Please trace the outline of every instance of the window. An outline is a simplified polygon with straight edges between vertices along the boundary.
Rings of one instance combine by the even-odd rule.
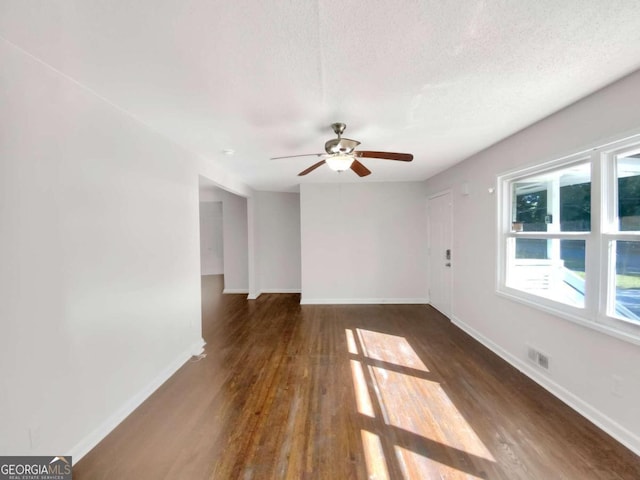
[[[640,135],[627,140],[499,177],[500,195],[499,293],[618,336],[640,343]]]

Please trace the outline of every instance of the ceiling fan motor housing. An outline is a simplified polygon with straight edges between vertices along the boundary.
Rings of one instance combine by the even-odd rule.
[[[329,154],[336,154],[341,153],[348,154],[352,153],[355,148],[360,144],[360,142],[345,138],[339,138],[330,140],[325,143],[325,151]]]

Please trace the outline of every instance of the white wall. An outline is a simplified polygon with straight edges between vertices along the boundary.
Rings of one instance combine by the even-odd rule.
[[[225,191],[220,191],[223,208],[223,242],[224,264],[224,293],[249,293],[248,232],[247,199]]]
[[[487,189],[496,186],[496,176],[508,170],[549,160],[599,144],[608,139],[640,127],[640,73],[636,73],[536,124],[427,181],[428,192],[434,193],[450,187],[454,190],[453,207],[454,215],[453,320],[621,440],[640,454],[640,376],[637,369],[640,364],[640,346],[628,343],[498,296],[495,292],[496,278],[496,198]],[[543,375],[526,362],[526,344],[536,347],[551,356],[551,369],[549,375]],[[624,378],[623,397],[612,395],[612,374]],[[470,195],[463,196],[461,186],[468,181]]]
[[[424,183],[400,183],[322,184],[301,184],[302,292],[302,303],[426,303],[427,282],[426,277],[427,255],[426,240],[426,199]]]
[[[222,202],[210,202],[202,201],[202,194],[200,197],[200,243],[201,265],[201,275],[218,275],[224,273],[223,249],[223,229]]]
[[[199,198],[200,202],[222,202],[223,198],[222,190],[217,187],[209,185],[212,182],[200,176],[199,181]]]
[[[258,291],[263,292],[300,292],[301,285],[300,195],[296,193],[255,192],[256,218],[257,231],[256,233],[257,249],[260,254],[258,264]]]
[[[250,189],[214,165],[182,149],[76,83],[0,39],[0,231],[0,322],[0,453],[7,455],[73,454],[76,461],[201,346],[198,192],[198,173],[237,193],[251,195]],[[37,445],[31,449],[29,428]]]

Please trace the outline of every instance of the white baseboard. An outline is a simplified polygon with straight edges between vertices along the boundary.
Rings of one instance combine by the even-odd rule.
[[[101,441],[166,381],[194,355],[198,355],[203,352],[205,343],[202,338],[193,344],[173,361],[148,384],[141,390],[127,401],[113,414],[94,430],[74,446],[68,454],[72,456],[75,464]]]
[[[306,298],[302,297],[300,304],[306,304],[310,305],[317,304],[397,304],[426,304],[428,303],[426,298]]]
[[[222,293],[225,294],[249,294],[249,293],[248,289],[232,289],[224,288]]]
[[[207,271],[201,270],[201,276],[216,276],[220,275],[220,276],[224,274],[224,271]]]
[[[284,293],[282,294],[289,293],[300,293],[301,291],[300,289],[280,288],[281,289],[275,288],[277,289],[264,289],[252,294],[250,292],[247,298],[249,300],[254,300],[258,298],[262,294],[277,294]]]
[[[301,289],[299,288],[295,289],[287,288],[277,288],[273,289],[261,289],[259,293],[260,294],[265,293],[263,294],[274,293],[301,293]]]
[[[493,342],[476,330],[453,315],[450,320],[457,326],[537,383],[607,433],[638,455],[640,455],[640,437],[624,427],[587,403],[583,400],[547,377],[523,360],[513,355]]]

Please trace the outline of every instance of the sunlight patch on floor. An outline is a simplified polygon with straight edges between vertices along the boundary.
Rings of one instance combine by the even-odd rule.
[[[358,352],[354,335],[352,330],[350,329],[346,329],[345,331],[347,343],[347,345],[349,353],[356,355],[358,354]]]
[[[391,461],[402,471],[405,478],[478,478],[465,471],[453,467],[464,457],[476,465],[486,461],[495,462],[494,458],[437,381],[433,380],[433,375],[404,337],[361,329],[346,329],[347,348],[354,358],[350,360],[358,413],[374,419],[378,411],[389,433],[377,435],[362,429],[362,440],[369,474],[369,478],[388,478],[387,462]],[[395,459],[386,459],[384,453],[386,448],[387,452],[395,451]]]
[[[371,432],[365,430],[361,430],[361,434],[368,476],[369,480],[386,480],[390,479],[381,442],[379,436]]]
[[[380,403],[384,406],[389,424],[428,439],[436,439],[441,443],[484,459],[493,460],[492,456],[438,383],[377,367],[369,367],[374,383],[378,387],[376,391]]]
[[[415,479],[419,478],[424,479],[445,479],[449,480],[462,479],[468,480],[469,479],[483,478],[459,470],[434,460],[401,447],[395,446],[394,448],[397,459],[405,479]]]
[[[367,416],[373,418],[375,417],[372,404],[367,385],[365,380],[364,373],[361,363],[355,360],[351,360],[351,366],[353,382],[356,396],[356,402],[359,413]]]
[[[404,337],[360,329],[357,329],[358,336],[364,351],[364,355],[371,359],[378,360],[401,366],[418,370],[428,372],[427,368],[408,342]]]

